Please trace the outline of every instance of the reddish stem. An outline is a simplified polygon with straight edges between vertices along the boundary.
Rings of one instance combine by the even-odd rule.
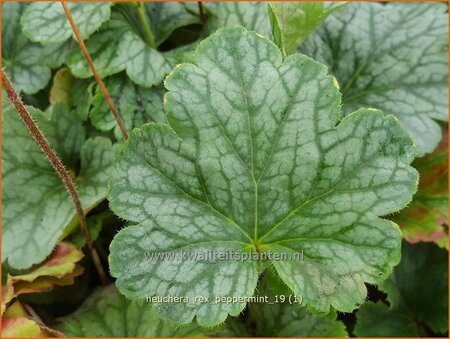
[[[203,25],[205,22],[205,18],[203,5],[202,1],[198,1],[199,15],[200,21]]]
[[[128,138],[128,133],[122,120],[102,80],[97,71],[82,38],[72,16],[71,12],[64,0],[60,0],[61,3],[64,9],[65,13],[75,35],[77,41],[93,74],[96,81],[111,111],[120,129],[124,139],[127,140]]]

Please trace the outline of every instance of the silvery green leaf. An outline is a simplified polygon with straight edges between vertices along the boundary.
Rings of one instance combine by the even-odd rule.
[[[267,2],[258,2],[213,2],[205,4],[211,12],[212,16],[207,23],[207,31],[212,33],[219,28],[241,26],[249,30],[253,30],[269,38],[272,36],[270,22],[268,14]]]
[[[111,15],[111,20],[107,22],[95,33],[86,41],[86,45],[98,73],[103,78],[121,72],[126,68],[126,60],[120,57],[121,52],[119,46],[123,36],[130,30],[130,27],[121,14],[113,11]],[[72,73],[77,77],[82,78],[88,78],[93,76],[92,72],[89,67],[81,50],[78,48],[72,50],[68,57],[67,63],[70,68]]]
[[[158,46],[163,42],[178,28],[194,24],[200,24],[200,21],[198,11],[198,7],[196,3],[180,2],[145,2],[145,10],[150,22],[151,28],[155,36],[155,41]]]
[[[32,41],[47,44],[52,44],[65,42],[73,35],[72,29],[60,2],[43,1],[30,4],[22,15],[21,22],[24,32]],[[101,26],[101,24],[109,19],[110,15],[111,2],[68,2],[67,4],[72,14],[73,18],[82,38],[86,39]]]
[[[323,316],[311,313],[306,308],[301,306],[301,300],[292,295],[283,296],[271,293],[265,286],[259,287],[256,296],[259,298],[266,298],[267,302],[260,302],[250,303],[249,308],[249,312],[254,324],[256,331],[256,336],[267,337],[348,337],[344,324],[336,319],[336,312],[332,311],[329,315]]]
[[[150,47],[140,35],[134,31],[132,25],[127,22],[123,12],[113,11],[111,16],[111,20],[107,23],[97,32],[91,36],[86,43],[87,48],[90,53],[97,70],[100,76],[105,77],[116,74],[124,70],[132,81],[137,84],[144,87],[152,87],[160,84],[172,67],[168,59],[165,55],[154,48]],[[68,57],[68,65],[75,76],[82,78],[88,78],[93,76],[81,51],[74,49]]]
[[[116,76],[105,79],[105,84],[114,103],[120,114],[125,125],[128,130],[138,127],[148,122],[165,122],[165,114],[163,108],[162,95],[161,91],[155,88],[144,88],[135,84],[125,76],[121,75]],[[91,122],[97,128],[101,130],[110,130],[114,128],[116,135],[120,136],[120,131],[114,118],[100,90],[97,88],[96,92],[92,101],[93,107],[90,113]]]
[[[199,327],[193,324],[188,326],[178,327],[164,322],[156,317],[151,304],[142,302],[134,302],[129,300],[118,292],[114,285],[99,288],[84,302],[78,310],[71,314],[60,319],[61,324],[59,328],[63,333],[69,337],[204,337],[205,335]]]
[[[383,280],[399,261],[401,235],[396,224],[379,217],[400,210],[410,201],[417,185],[418,174],[410,165],[415,153],[413,142],[395,118],[376,110],[360,109],[341,121],[340,96],[335,79],[328,74],[325,66],[303,55],[296,54],[285,59],[276,45],[259,35],[242,28],[220,29],[200,44],[191,62],[177,66],[166,79],[165,111],[169,125],[149,124],[134,130],[117,159],[117,172],[111,182],[110,207],[118,216],[134,224],[121,230],[111,244],[110,269],[119,290],[131,299],[142,300],[148,295],[164,296],[173,295],[189,298],[185,302],[157,303],[154,310],[162,317],[176,323],[190,323],[194,317],[201,326],[214,326],[224,321],[228,315],[236,316],[246,307],[245,299],[233,303],[215,302],[217,298],[249,297],[254,294],[261,262],[253,257],[257,253],[283,255],[284,260],[268,259],[280,277],[295,295],[301,295],[306,307],[326,313],[332,308],[349,313],[365,300],[367,292],[364,283],[377,283]],[[231,253],[240,260],[195,260],[211,252],[221,256]],[[195,302],[195,296],[210,297],[210,302]],[[297,254],[303,251],[305,260],[295,260]],[[192,253],[191,260],[186,260],[182,252]]]
[[[132,32],[128,32],[122,37],[118,48],[119,48],[121,55],[121,59],[126,65],[126,72],[130,79],[137,84],[145,87],[149,87],[157,85],[162,82],[167,73],[171,70],[171,66],[160,52],[146,44],[139,36]]]
[[[20,18],[27,5],[26,3],[12,2],[2,3],[3,22],[2,20],[2,61],[4,69],[14,84],[16,90],[31,94],[36,93],[47,85],[51,76],[50,68],[46,65],[40,63],[40,58],[45,50],[43,47],[28,40],[25,35],[21,32],[20,22]]]
[[[381,109],[387,114],[394,114],[412,136],[417,146],[417,154],[421,156],[432,151],[441,140],[441,130],[437,121],[448,121],[448,63],[447,58],[448,20],[446,3],[391,3],[387,4],[371,3],[350,3],[327,18],[322,26],[301,46],[300,51],[326,64],[339,81],[343,95],[343,108],[345,113],[349,113],[361,106]]]
[[[2,199],[3,209],[2,219],[3,227],[2,257],[12,268],[25,269],[45,259],[52,251],[60,236],[69,229],[77,226],[77,218],[69,195],[58,176],[29,133],[14,108],[11,106],[3,111],[2,131],[3,135],[2,154],[3,195]],[[30,108],[34,118],[65,165],[69,168],[76,182],[84,210],[88,211],[104,199],[108,190],[108,182],[113,170],[114,149],[108,139],[99,137],[85,141],[85,134],[81,121],[63,105],[55,105],[49,116],[35,109]]]

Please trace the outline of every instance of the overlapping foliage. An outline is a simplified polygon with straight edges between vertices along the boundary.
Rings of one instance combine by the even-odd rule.
[[[447,180],[447,74],[447,5],[439,3],[259,3],[255,2],[193,3],[68,3],[94,63],[131,135],[126,143],[77,44],[60,2],[3,3],[3,66],[36,121],[76,183],[92,237],[112,284],[101,287],[88,253],[83,257],[85,243],[69,195],[4,94],[2,107],[3,219],[2,249],[3,271],[3,336],[124,336],[411,336],[445,335],[448,331],[447,314],[448,185]],[[237,259],[193,259],[208,252],[217,255],[233,254]],[[167,296],[190,298],[182,302],[147,302]],[[251,297],[266,296],[271,302],[255,303]],[[282,261],[272,255],[287,255]],[[200,302],[195,297],[210,298]]]

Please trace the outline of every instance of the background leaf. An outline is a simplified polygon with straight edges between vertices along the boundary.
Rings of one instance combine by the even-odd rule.
[[[3,174],[3,235],[2,258],[11,266],[18,269],[24,269],[45,259],[52,251],[57,241],[62,235],[65,228],[72,224],[66,232],[70,233],[77,224],[74,207],[61,181],[34,141],[13,107],[3,110],[2,132],[4,137],[2,146]],[[85,133],[80,120],[63,105],[56,105],[48,117],[38,110],[30,109],[39,126],[64,163],[71,170],[78,188],[83,207],[87,212],[104,199],[108,190],[107,184],[113,169],[114,151],[110,140],[99,137],[85,141]]]
[[[99,236],[104,224],[105,220],[113,215],[109,210],[91,216],[88,216],[86,219],[87,224],[90,234],[92,241],[95,241]],[[69,241],[76,245],[77,247],[82,248],[86,245],[86,241],[84,236],[80,229],[78,231],[70,236]]]
[[[251,335],[247,326],[247,324],[241,321],[240,322],[238,318],[228,318],[220,330],[212,335],[210,336],[215,337],[234,337],[238,338],[247,337],[251,337]]]
[[[417,154],[420,156],[430,152],[437,146],[441,137],[441,129],[436,121],[448,121],[447,82],[448,67],[447,54],[448,19],[446,5],[442,3],[391,3],[384,5],[377,3],[349,3],[345,7],[328,17],[323,24],[301,47],[300,51],[329,66],[330,71],[339,81],[343,95],[343,111],[348,113],[359,107],[372,107],[380,109],[386,113],[395,115],[412,136],[417,145]]]
[[[2,314],[6,305],[14,298],[22,294],[48,291],[57,285],[67,285],[73,283],[75,277],[83,273],[83,269],[76,264],[84,257],[83,253],[70,243],[61,242],[57,244],[51,255],[40,265],[29,272],[20,275],[8,276],[7,283],[2,289]]]
[[[44,336],[42,335],[39,325],[33,320],[22,317],[14,318],[2,319],[2,338],[32,338]]]
[[[155,121],[156,122],[165,122],[165,114],[163,109],[162,96],[161,91],[155,88],[144,88],[135,84],[124,75],[119,75],[105,79],[105,84],[114,103],[120,113],[126,127],[129,130],[142,125],[147,122]],[[90,117],[93,125],[101,130],[110,130],[114,128],[116,136],[121,136],[120,131],[101,92],[97,87],[93,100],[93,107],[90,113]]]
[[[75,109],[78,116],[83,121],[87,120],[93,97],[92,91],[95,82],[89,80],[75,79],[68,68],[63,67],[56,72],[53,78],[52,86],[50,89],[50,96],[49,100],[51,105],[59,104],[61,103]]]
[[[411,245],[404,242],[402,252],[402,261],[394,270],[392,276],[381,285],[381,289],[387,293],[390,306],[379,303],[368,303],[363,305],[357,313],[357,321],[355,329],[355,335],[365,337],[397,337],[427,335],[420,331],[423,323],[431,327],[434,332],[445,333],[448,329],[448,290],[447,286],[448,270],[448,252],[432,244],[421,244]]]
[[[114,75],[125,69],[129,78],[138,85],[145,87],[157,86],[178,60],[173,57],[183,52],[175,49],[163,53],[147,44],[137,13],[135,4],[119,4],[113,8],[110,21],[104,24],[99,31],[92,35],[86,44],[99,74],[103,77]],[[181,27],[199,22],[198,16],[195,12],[197,5],[184,3],[145,3],[145,10],[158,46],[163,43],[175,29]],[[92,74],[80,49],[74,49],[68,57],[68,64],[75,76],[88,79]]]
[[[344,324],[336,319],[336,314],[333,310],[328,316],[322,316],[313,314],[299,304],[290,304],[287,297],[283,303],[277,294],[278,298],[265,287],[259,287],[257,296],[262,297],[266,297],[269,302],[253,303],[249,304],[250,313],[256,328],[256,336],[273,337],[348,337]]]
[[[369,303],[365,304],[358,310],[357,323],[355,327],[355,334],[359,337],[419,337],[417,325],[412,318],[405,316],[404,312],[390,308],[381,302]]]
[[[269,16],[272,28],[272,32],[274,40],[283,52],[287,55],[294,53],[297,49],[308,37],[336,7],[327,8],[325,2],[272,2],[268,4]]]
[[[161,53],[155,49],[149,46],[140,38],[136,34],[129,32],[124,36],[122,38],[119,47],[121,54],[121,59],[126,65],[126,73],[133,82],[144,87],[150,87],[159,84],[170,70],[171,68],[167,61]]]
[[[126,68],[126,63],[120,56],[121,52],[119,49],[120,42],[124,34],[131,29],[121,14],[113,10],[111,14],[111,20],[103,24],[101,28],[96,32],[86,41],[86,45],[98,73],[103,78],[115,74],[122,71]],[[77,48],[72,50],[67,59],[67,63],[70,68],[74,76],[81,78],[89,78],[93,76],[92,72],[89,67],[83,54],[81,49]]]
[[[65,104],[70,107],[72,106],[72,99],[71,90],[75,79],[73,77],[69,69],[65,68],[60,68],[62,69],[58,70],[53,78],[53,82],[50,91],[50,96],[49,100],[52,105],[59,103]]]
[[[198,326],[192,325],[181,327],[176,327],[158,319],[153,312],[151,304],[142,302],[135,302],[128,300],[118,292],[114,286],[110,285],[96,290],[83,304],[76,312],[64,318],[60,319],[61,324],[58,328],[66,335],[70,337],[203,337],[204,335]]]
[[[46,326],[39,320],[33,319],[21,304],[17,301],[12,305],[10,306],[2,318],[2,332],[1,334],[2,338],[29,338],[52,337],[63,337],[64,335],[60,332]],[[29,306],[27,310],[30,310]]]
[[[444,136],[439,146],[432,153],[414,161],[413,166],[420,172],[420,178],[418,191],[410,205],[398,215],[393,216],[395,221],[398,223],[402,230],[403,235],[406,240],[412,243],[423,241],[434,241],[439,245],[448,249],[448,142],[448,132],[444,131]]]
[[[185,2],[145,2],[144,4],[146,17],[149,23],[150,27],[155,39],[156,45],[159,46],[170,37],[173,32],[178,28],[196,24],[200,24],[197,4]],[[127,3],[128,4],[119,5],[119,9],[127,16],[128,20],[138,33],[143,40],[145,40],[145,33],[144,31],[136,10],[136,5]]]
[[[12,2],[2,3],[3,22],[2,23],[2,63],[5,71],[10,77],[15,86],[16,90],[30,94],[34,94],[46,86],[50,79],[51,75],[50,69],[47,65],[40,63],[40,58],[44,51],[43,47],[29,41],[21,31],[20,22],[20,18],[27,5],[26,3]]]
[[[268,38],[271,38],[271,29],[267,9],[267,4],[264,2],[213,2],[205,4],[212,14],[207,23],[207,32],[212,33],[219,28],[228,27],[242,26],[249,30],[253,30]]]
[[[73,35],[71,27],[68,21],[61,3],[55,2],[41,2],[29,4],[22,17],[21,22],[24,32],[32,41],[47,44],[54,44],[63,42]],[[86,39],[101,26],[101,24],[109,19],[111,3],[107,2],[81,3],[68,2],[68,6],[82,38]]]

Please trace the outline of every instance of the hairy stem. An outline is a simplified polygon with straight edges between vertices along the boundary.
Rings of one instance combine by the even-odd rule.
[[[152,32],[151,27],[145,12],[145,6],[144,2],[137,2],[137,10],[140,21],[144,30],[145,38],[149,46],[156,49],[156,44],[154,36]]]
[[[60,0],[61,3],[64,9],[65,13],[75,35],[77,41],[93,74],[96,81],[111,111],[120,129],[124,139],[127,140],[128,138],[128,133],[122,120],[103,82],[96,69],[77,27],[74,21],[70,10],[64,0]]]
[[[67,190],[71,198],[79,220],[80,227],[85,239],[95,266],[103,284],[107,284],[108,280],[96,250],[94,246],[89,232],[79,196],[74,182],[69,173],[50,145],[48,141],[36,124],[32,117],[25,107],[21,99],[17,93],[3,70],[2,71],[2,83],[4,88],[11,103],[16,109],[25,125],[59,176]]]

